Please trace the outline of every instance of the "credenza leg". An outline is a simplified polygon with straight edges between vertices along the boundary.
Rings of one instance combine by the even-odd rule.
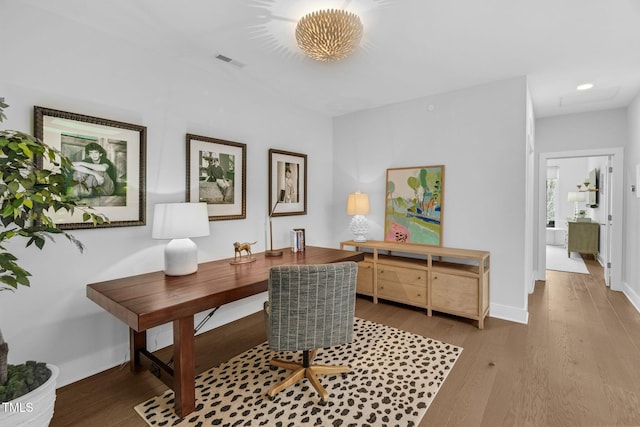
[[[178,416],[183,417],[192,412],[195,408],[195,358],[194,316],[190,316],[178,319],[173,322],[174,348],[174,377],[175,409]]]
[[[130,368],[131,372],[136,372],[144,369],[140,362],[139,350],[146,350],[147,342],[147,338],[146,331],[138,332],[130,328]]]

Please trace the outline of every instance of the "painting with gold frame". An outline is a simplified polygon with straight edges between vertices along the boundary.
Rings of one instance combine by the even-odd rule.
[[[442,246],[442,233],[445,165],[437,165],[435,166],[427,166],[396,168],[387,169],[386,178],[386,189],[385,228],[384,241],[407,243],[417,243],[438,246]]]

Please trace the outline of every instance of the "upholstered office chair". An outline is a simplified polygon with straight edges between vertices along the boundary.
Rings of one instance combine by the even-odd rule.
[[[352,341],[354,318],[357,266],[356,262],[343,262],[334,264],[277,266],[270,269],[268,288],[268,300],[265,304],[265,316],[269,346],[272,351],[302,351],[302,363],[296,363],[273,358],[269,363],[273,366],[287,369],[293,371],[289,376],[269,389],[268,396],[272,398],[279,392],[306,376],[324,401],[328,401],[328,394],[317,378],[318,374],[331,375],[351,372],[349,366],[312,365],[317,349],[344,344]]]

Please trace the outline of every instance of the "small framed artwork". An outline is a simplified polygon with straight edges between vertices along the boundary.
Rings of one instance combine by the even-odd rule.
[[[146,206],[145,195],[146,163],[146,127],[127,123],[35,106],[34,111],[35,136],[48,145],[57,149],[72,161],[74,170],[72,176],[67,177],[67,196],[76,199],[78,204],[90,206],[98,213],[105,215],[110,220],[96,227],[138,226],[145,224]],[[73,215],[56,213],[52,217],[60,229],[69,229],[94,228],[92,221],[83,221],[82,213],[79,209]],[[53,166],[45,159],[40,159],[38,167],[48,169]]]
[[[285,151],[269,149],[269,212],[270,216],[304,215],[307,213],[307,155]]]
[[[190,202],[207,202],[209,221],[240,219],[246,218],[246,144],[203,136],[187,134],[186,139],[187,158],[186,175],[186,199]]]
[[[409,243],[418,243],[437,246],[442,246],[442,232],[444,189],[444,165],[387,169],[386,180],[385,241]]]

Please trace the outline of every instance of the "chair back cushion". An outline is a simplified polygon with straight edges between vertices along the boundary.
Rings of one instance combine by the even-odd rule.
[[[289,265],[272,267],[269,274],[268,295],[269,313],[267,323],[267,331],[270,349],[277,351],[293,351],[327,347],[352,342],[355,305],[355,296],[357,273],[357,265],[354,261],[337,263],[316,265]]]

